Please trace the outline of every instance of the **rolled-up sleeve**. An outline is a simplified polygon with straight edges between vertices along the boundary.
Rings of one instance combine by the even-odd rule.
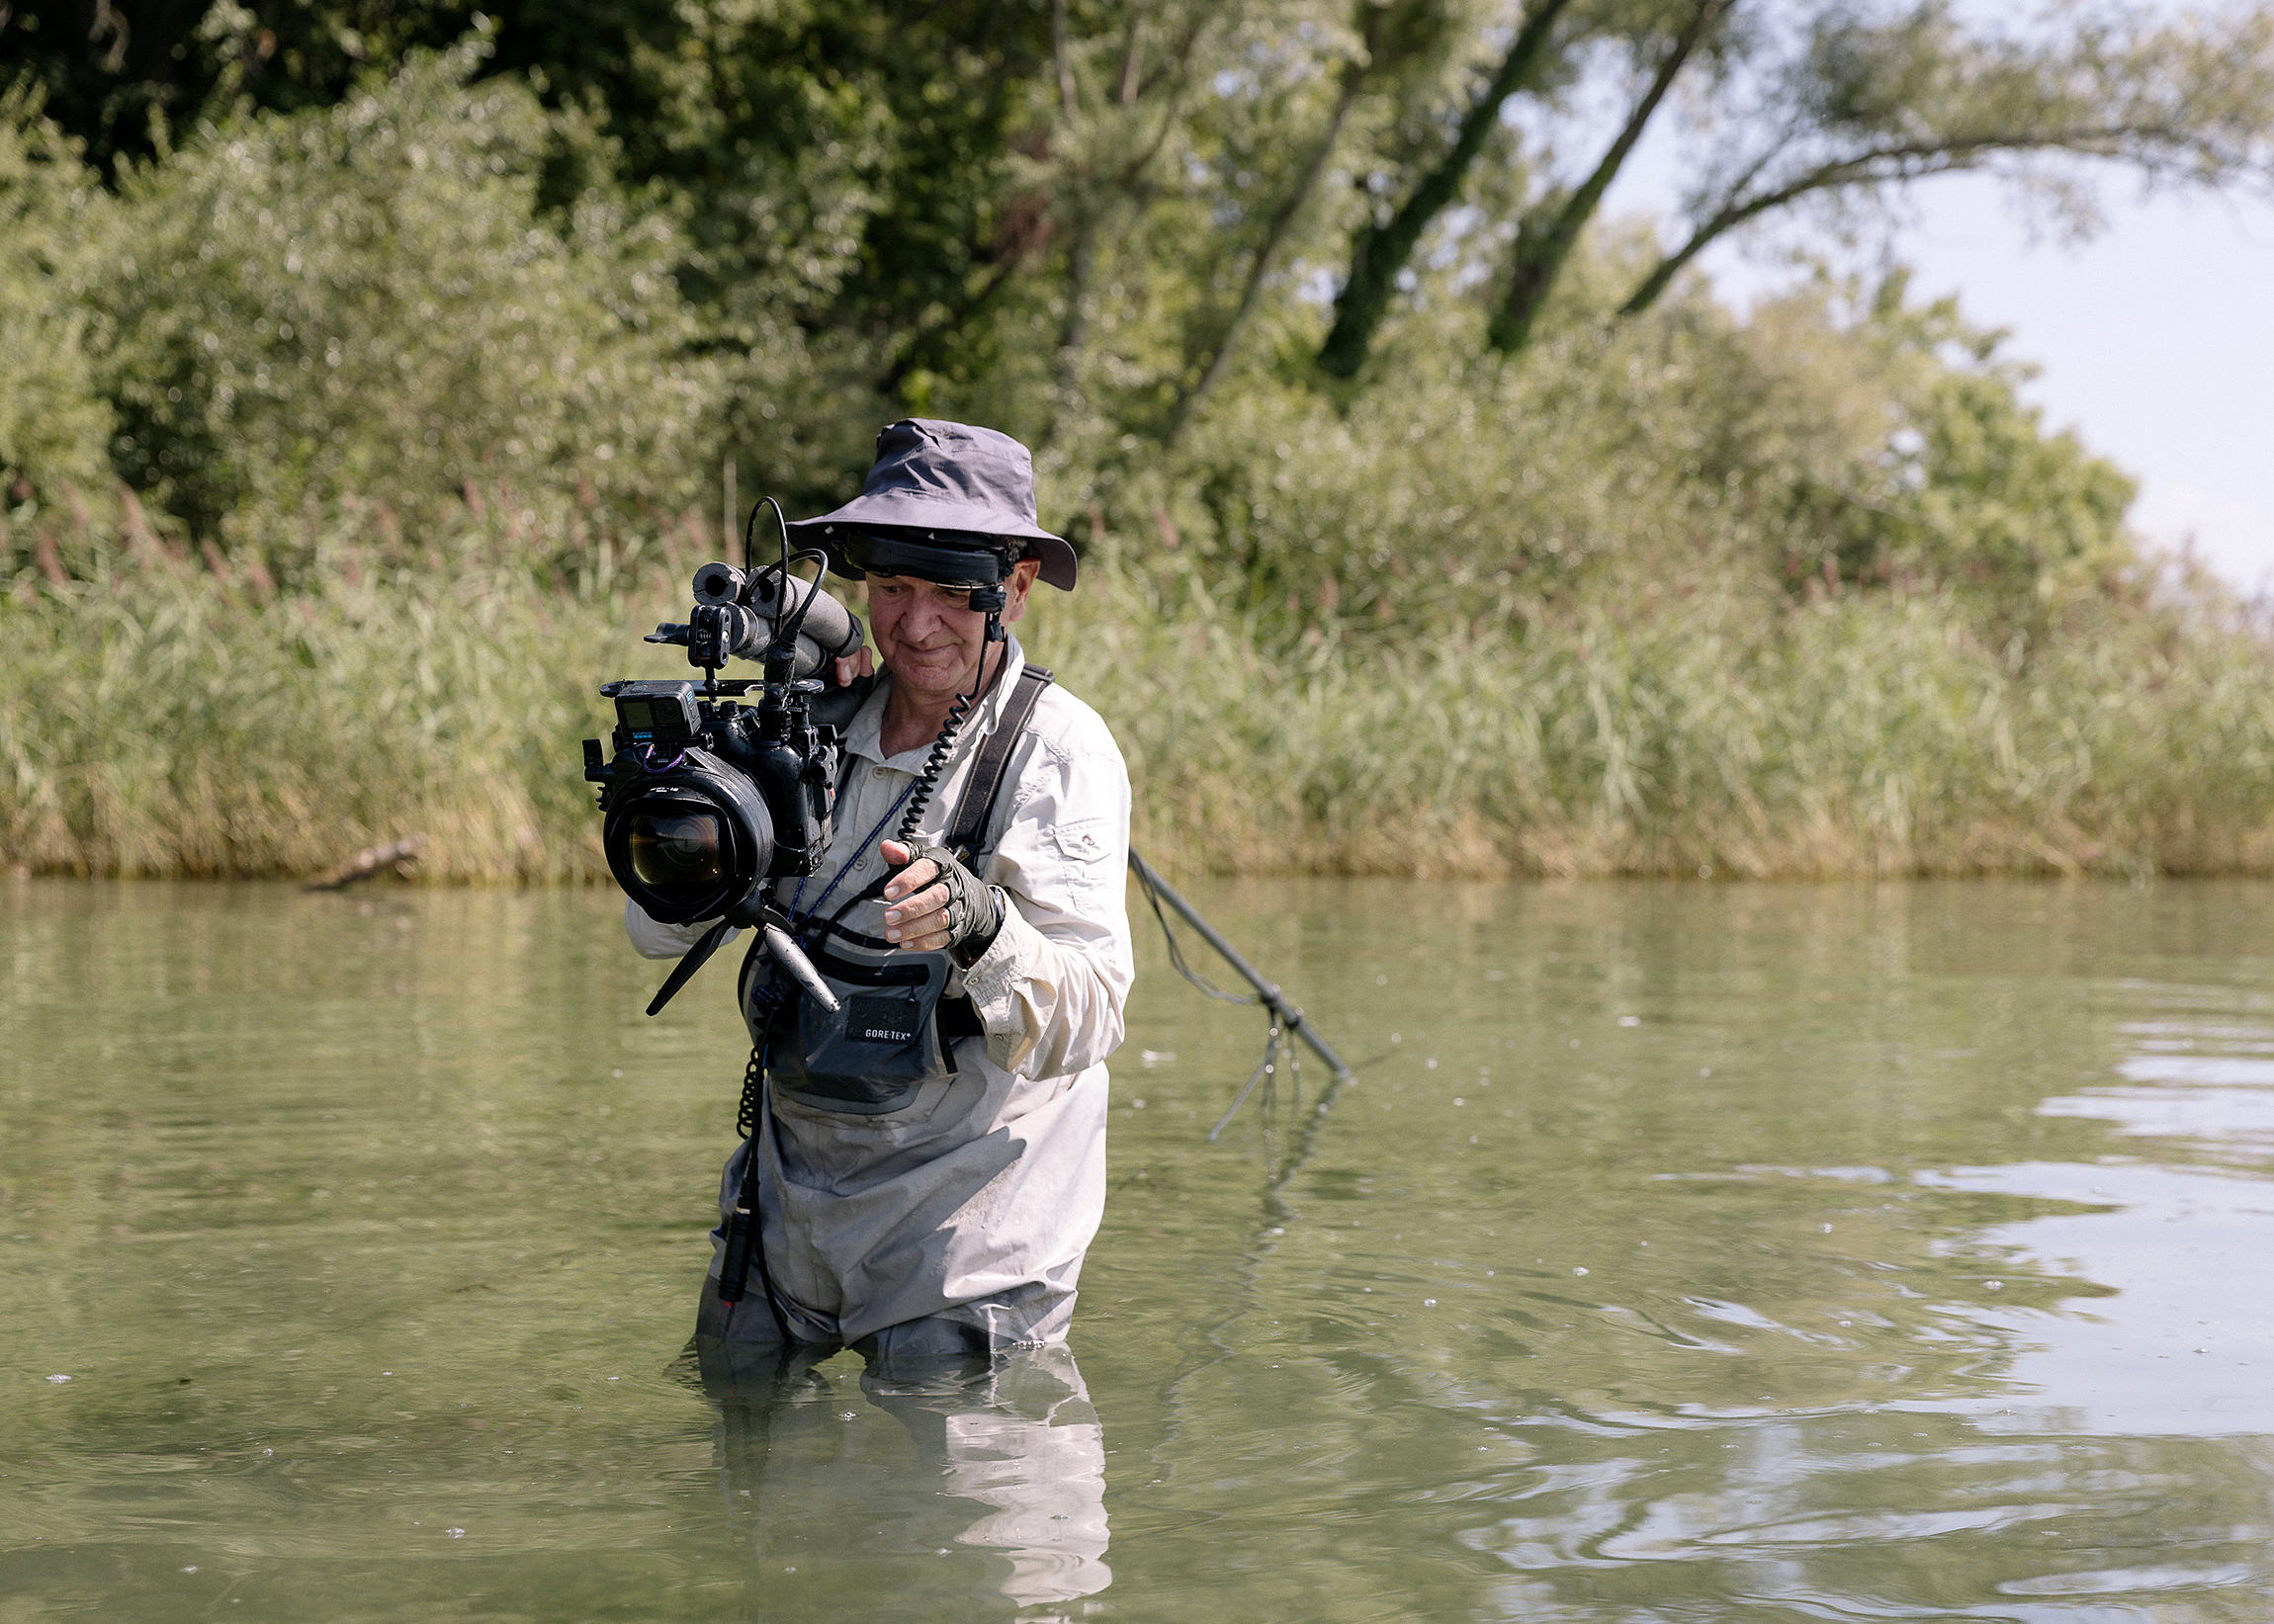
[[[668,924],[655,920],[635,901],[628,899],[625,908],[625,928],[633,946],[643,957],[651,959],[678,958],[684,956],[709,929],[714,921],[705,921],[684,925]],[[724,947],[741,933],[738,929],[730,932]]]
[[[1041,1078],[1082,1072],[1105,1060],[1123,1039],[1123,1006],[1135,974],[1125,897],[1131,796],[1125,764],[1101,721],[1084,705],[1072,727],[1037,732],[1025,746],[1009,817],[987,866],[987,879],[1006,892],[1013,905],[991,948],[962,977],[985,1027],[990,1059],[1012,1074]]]

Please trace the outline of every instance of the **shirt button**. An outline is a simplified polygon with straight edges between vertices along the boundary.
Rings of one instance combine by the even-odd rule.
[[[872,769],[872,777],[876,779],[882,779],[887,776],[890,769],[883,765],[878,765]]]

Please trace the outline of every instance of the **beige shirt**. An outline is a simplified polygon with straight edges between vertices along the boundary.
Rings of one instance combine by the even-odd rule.
[[[986,1034],[957,1044],[955,1077],[924,1085],[906,1109],[862,1117],[774,1098],[761,1139],[761,1191],[768,1267],[803,1324],[792,1328],[817,1340],[852,1341],[877,1329],[1009,1293],[1042,1303],[1071,1293],[1102,1211],[1108,1057],[1123,1038],[1122,1008],[1135,972],[1125,898],[1130,793],[1124,761],[1101,718],[1055,684],[1044,690],[1008,767],[983,876],[1013,902],[990,950],[947,987],[972,997]],[[924,765],[930,744],[886,759],[879,743],[888,677],[849,725],[833,821],[834,841],[821,871],[805,882],[807,905],[846,867],[827,912],[874,882],[886,867],[873,842],[854,852]],[[982,739],[994,730],[1025,660],[1013,640],[1009,668],[965,726],[918,829],[922,839],[942,840]],[[643,955],[680,956],[708,926],[664,926],[628,902],[626,928]],[[881,937],[883,903],[861,902],[844,918],[847,927]],[[797,885],[781,883],[776,896],[787,904]]]

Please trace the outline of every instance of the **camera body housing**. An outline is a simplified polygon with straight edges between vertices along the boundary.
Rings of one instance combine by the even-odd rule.
[[[829,816],[839,747],[836,727],[813,722],[808,707],[705,697],[693,681],[627,681],[607,684],[602,692],[616,702],[618,718],[607,756],[588,740],[586,777],[602,783],[603,850],[618,882],[654,917],[670,924],[725,917],[766,879],[809,875],[820,865],[829,837]],[[721,683],[719,687],[748,691],[745,683]]]
[[[604,855],[619,886],[655,919],[675,925],[717,920],[749,925],[762,915],[767,881],[811,875],[825,858],[840,747],[839,732],[867,687],[831,689],[814,675],[827,661],[858,651],[864,638],[859,624],[842,605],[788,572],[786,565],[751,573],[724,563],[707,564],[695,574],[695,607],[687,624],[664,624],[646,641],[684,644],[704,680],[613,680],[600,691],[614,702],[618,721],[605,749],[597,738],[584,740],[584,777],[598,786]],[[716,671],[730,657],[761,659],[764,678],[721,680]]]

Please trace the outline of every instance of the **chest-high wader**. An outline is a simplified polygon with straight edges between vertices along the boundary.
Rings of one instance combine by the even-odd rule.
[[[857,901],[878,899],[889,873],[823,921],[800,933],[802,944],[839,1003],[834,1011],[769,974],[771,962],[754,941],[739,976],[739,999],[754,1042],[738,1110],[737,1133],[750,1142],[735,1212],[730,1216],[719,1295],[726,1304],[738,1303],[753,1260],[780,1326],[758,1230],[756,1142],[768,1084],[801,1104],[837,1114],[878,1115],[906,1108],[924,1084],[954,1077],[953,1045],[963,1037],[984,1036],[984,1026],[968,996],[945,997],[948,954],[912,952],[843,926],[840,919]],[[1023,667],[997,726],[980,746],[943,844],[960,863],[977,872],[1013,753],[1053,673],[1032,664]]]

